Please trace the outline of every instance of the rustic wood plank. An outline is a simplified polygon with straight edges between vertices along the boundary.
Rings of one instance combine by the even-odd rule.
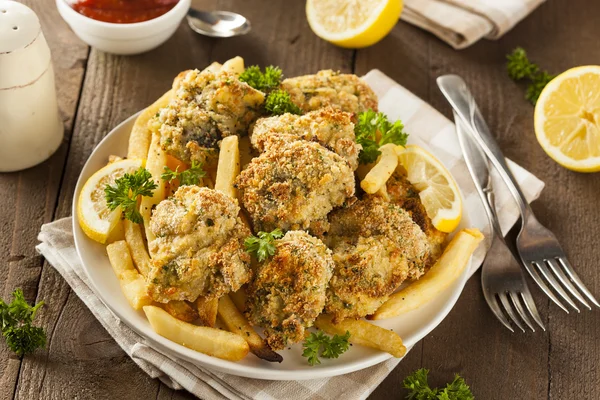
[[[227,40],[212,40],[194,34],[185,26],[180,27],[175,36],[164,45],[154,51],[134,57],[119,57],[92,50],[89,60],[76,122],[55,216],[59,218],[70,215],[72,196],[80,170],[97,143],[118,123],[151,102],[168,89],[174,76],[180,71],[194,67],[201,68],[214,60],[223,61],[238,54],[247,59],[249,64],[278,64],[290,75],[313,72],[324,67],[349,71],[352,63],[352,51],[338,49],[322,42],[312,34],[303,18],[299,22],[297,17],[304,7],[298,2],[293,7],[285,1],[269,4],[254,2],[225,3],[222,8],[236,10],[255,20],[263,19],[268,9],[275,22],[273,26],[256,26],[249,36]],[[15,398],[29,398],[38,392],[40,397],[52,397],[56,392],[67,398],[191,398],[188,394],[175,393],[157,381],[152,380],[127,357],[69,288],[54,269],[45,263],[38,297],[46,300],[50,305],[43,322],[48,329],[50,343],[46,352],[40,352],[36,358],[24,362]]]
[[[80,43],[62,21],[54,7],[49,7],[46,1],[30,0],[24,2],[39,15],[43,31],[52,53],[59,106],[65,127],[65,140],[56,153],[48,160],[42,164],[24,171],[0,175],[0,192],[2,196],[2,207],[0,207],[0,246],[3,250],[0,256],[0,272],[2,287],[0,294],[6,300],[16,287],[22,287],[28,301],[35,301],[42,265],[42,259],[35,251],[36,240],[40,225],[51,220],[58,195],[59,184],[66,159],[68,143],[81,87],[85,61],[88,53],[87,46]],[[22,361],[9,354],[6,346],[0,346],[0,386],[5,389],[0,394],[0,399],[12,399]],[[43,310],[39,315],[43,317],[47,310]]]

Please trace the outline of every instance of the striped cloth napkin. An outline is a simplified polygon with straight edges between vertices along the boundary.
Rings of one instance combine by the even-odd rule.
[[[42,226],[37,249],[62,276],[113,338],[141,369],[153,378],[157,378],[172,388],[184,389],[205,400],[293,399],[297,400],[330,399],[342,398],[346,400],[365,399],[401,360],[393,358],[367,369],[335,377],[301,381],[278,381],[243,378],[206,369],[157,350],[117,318],[101,301],[93,291],[74,246],[72,227],[72,218],[65,218]],[[487,232],[487,220],[461,155],[453,124],[430,106],[377,70],[373,70],[364,77],[379,97],[380,109],[392,119],[400,118],[405,123],[406,131],[410,133],[410,142],[429,148],[448,168],[457,179],[463,193],[465,204],[472,218],[471,224]],[[516,221],[518,213],[510,198],[507,190],[495,179],[497,205],[503,229],[507,231]],[[512,163],[511,167],[529,202],[538,197],[543,187],[543,183],[527,171]],[[473,273],[483,261],[485,250],[483,246],[473,256]]]
[[[461,49],[469,46],[484,37],[490,39],[497,39],[509,30],[546,0],[404,0],[404,8],[401,19],[428,31],[442,39],[456,49]]]

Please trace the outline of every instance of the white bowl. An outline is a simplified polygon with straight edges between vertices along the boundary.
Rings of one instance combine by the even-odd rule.
[[[191,0],[180,0],[173,8],[163,15],[147,21],[134,23],[112,23],[94,20],[79,13],[72,8],[66,0],[56,0],[56,4],[60,14],[79,38],[91,46],[109,53],[125,55],[138,54],[154,49],[171,37],[185,16],[191,4]]]

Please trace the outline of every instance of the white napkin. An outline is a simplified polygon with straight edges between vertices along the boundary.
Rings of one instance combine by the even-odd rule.
[[[118,319],[100,300],[90,288],[89,281],[74,247],[71,218],[65,218],[42,226],[37,249],[62,276],[119,345],[146,373],[173,388],[187,390],[200,398],[208,400],[235,399],[293,399],[297,400],[345,398],[349,400],[366,398],[401,360],[392,359],[366,369],[345,375],[335,377],[301,381],[272,381],[244,378],[205,369],[152,348],[146,341]],[[373,70],[366,75],[365,79],[375,91],[379,98],[380,109],[392,119],[402,119],[413,143],[419,144],[432,150],[454,175],[463,190],[465,207],[474,210],[469,213],[475,216],[471,223],[483,230],[487,229],[485,215],[466,167],[462,160],[453,124],[438,112],[379,71]],[[507,231],[516,221],[518,212],[506,190],[496,178],[495,183],[497,205],[503,229]],[[543,188],[543,183],[527,171],[511,163],[514,172],[529,201],[536,199]],[[485,252],[483,246],[473,255],[473,273],[481,263]]]
[[[484,37],[490,39],[497,39],[509,30],[546,0],[404,0],[404,8],[401,19],[429,31],[455,48],[460,49],[467,47]]]

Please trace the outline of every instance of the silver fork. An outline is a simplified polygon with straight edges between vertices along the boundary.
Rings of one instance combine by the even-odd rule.
[[[567,291],[588,309],[592,309],[587,300],[600,308],[599,303],[582,282],[572,267],[554,234],[538,222],[511,172],[499,147],[486,124],[465,82],[459,77],[455,75],[445,75],[437,79],[438,85],[462,121],[469,126],[475,140],[483,149],[495,167],[517,203],[522,221],[521,230],[517,238],[517,249],[523,264],[530,275],[547,296],[566,312],[570,312],[550,288],[554,289],[559,297],[579,313],[580,310]]]
[[[458,139],[465,158],[466,163],[481,199],[492,230],[492,242],[483,264],[481,277],[483,293],[487,303],[495,315],[505,327],[514,332],[509,319],[525,333],[525,329],[521,320],[535,333],[535,329],[529,316],[544,330],[545,330],[526,281],[518,262],[504,241],[494,205],[494,194],[491,179],[488,159],[471,137],[463,123],[454,112]]]

